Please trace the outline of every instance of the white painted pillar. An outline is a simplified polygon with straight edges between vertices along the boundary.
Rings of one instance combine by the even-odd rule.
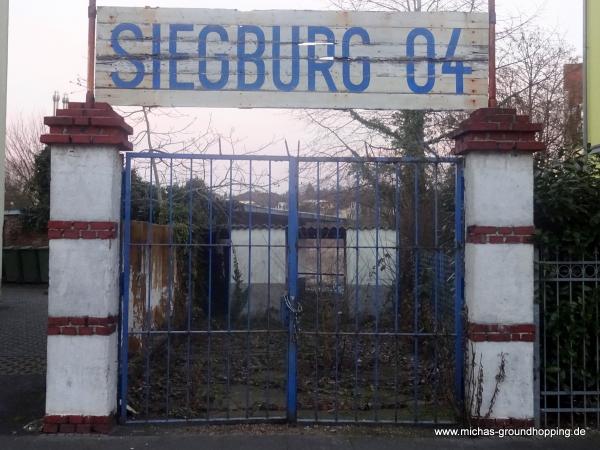
[[[93,105],[71,103],[69,109],[57,111],[56,116],[44,118],[51,131],[40,140],[51,147],[51,202],[48,232],[50,243],[48,312],[47,376],[45,432],[106,432],[110,428],[117,406],[119,279],[119,247],[122,159],[119,151],[132,148],[126,137],[133,131],[109,105],[97,103]]]
[[[466,407],[473,421],[484,426],[533,426],[534,408],[534,344],[535,332],[533,312],[534,293],[533,242],[533,152],[544,150],[544,144],[536,141],[536,132],[541,131],[541,126],[531,123],[527,116],[518,116],[515,110],[489,108],[476,111],[460,127],[456,134],[456,154],[465,156],[465,219],[467,230],[465,253],[465,300],[467,311],[468,332],[465,379]]]
[[[2,233],[4,221],[5,183],[5,159],[6,127],[7,80],[8,52],[9,3],[9,0],[0,0],[0,277],[2,272],[2,260],[3,238]]]

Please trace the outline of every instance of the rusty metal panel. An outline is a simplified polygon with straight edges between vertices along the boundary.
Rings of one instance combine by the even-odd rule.
[[[170,274],[170,270],[177,274],[176,258],[173,259],[173,269],[169,264],[169,227],[165,225],[150,224],[146,222],[131,221],[130,269],[130,279],[129,284],[130,294],[129,329],[137,329],[145,326],[149,329],[156,330],[165,329],[168,315],[176,311],[177,305],[169,304],[169,298],[178,300],[179,296],[175,295],[178,288],[177,278]],[[130,351],[139,348],[141,343],[138,337],[134,336],[130,338]],[[172,291],[169,297],[169,289]]]
[[[473,109],[487,105],[489,24],[487,14],[450,12],[440,13],[298,11],[251,11],[194,9],[99,7],[98,12],[96,79],[96,99],[119,105],[292,108],[434,109],[440,110]]]

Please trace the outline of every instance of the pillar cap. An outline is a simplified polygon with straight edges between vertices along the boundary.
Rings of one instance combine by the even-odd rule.
[[[41,142],[48,145],[115,145],[119,151],[131,151],[134,147],[127,137],[133,134],[133,130],[117,112],[107,103],[84,103],[70,102],[68,109],[58,109],[55,116],[44,117],[44,124],[50,127],[50,132],[41,136]]]
[[[523,115],[518,115],[516,109],[496,108],[483,108],[473,112],[469,118],[462,122],[453,136],[456,144],[453,153],[457,155],[462,155],[472,152],[518,152],[531,153],[545,150],[545,144],[536,140],[536,133],[543,131],[543,125],[530,122],[529,116]]]

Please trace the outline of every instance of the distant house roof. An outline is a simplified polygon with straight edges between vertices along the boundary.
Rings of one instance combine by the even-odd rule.
[[[251,191],[253,192],[245,192],[235,196],[233,196],[233,200],[237,201],[241,203],[246,203],[252,202],[253,205],[260,205],[266,207],[270,206],[273,208],[277,206],[279,202],[287,201],[287,195],[280,194],[273,192],[270,193],[266,192]]]
[[[244,204],[242,203],[240,208],[236,211],[235,218],[235,226],[248,226],[251,220],[252,225],[267,225],[271,222],[271,225],[287,225],[289,212],[288,210],[278,209],[255,205]],[[332,215],[318,214],[311,212],[298,211],[299,225],[318,224],[316,223],[326,224],[345,223],[345,218]]]

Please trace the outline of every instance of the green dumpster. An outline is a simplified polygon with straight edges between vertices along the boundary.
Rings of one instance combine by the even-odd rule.
[[[39,248],[37,253],[38,259],[38,265],[40,273],[40,281],[43,283],[49,283],[49,248]]]
[[[37,251],[36,249],[30,247],[20,248],[21,266],[23,271],[22,274],[22,281],[25,283],[40,283],[40,276],[38,264]]]
[[[49,275],[49,252],[48,247],[35,248],[33,247],[7,247],[3,249],[3,261],[2,280],[6,283],[26,283],[31,284],[48,283]]]
[[[2,276],[3,282],[13,283],[17,283],[21,281],[21,268],[19,255],[19,251],[15,248],[7,247],[3,249]]]

